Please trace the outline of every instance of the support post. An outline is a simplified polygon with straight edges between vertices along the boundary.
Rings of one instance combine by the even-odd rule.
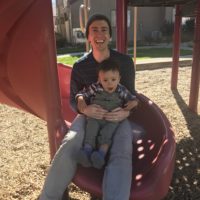
[[[85,23],[85,27],[86,29],[86,25],[88,20],[88,14],[89,16],[88,9],[89,11],[88,7],[89,9],[89,4],[88,0],[84,0],[84,9]],[[86,40],[86,52],[89,52],[90,48],[88,40]]]
[[[136,68],[136,61],[137,47],[137,12],[138,8],[136,7],[134,7],[134,37],[133,42],[134,40],[133,48],[134,46],[134,52],[133,57],[134,55],[134,63]]]
[[[174,27],[173,44],[173,59],[172,66],[171,83],[171,89],[177,89],[178,76],[179,60],[180,52],[180,48],[181,30],[181,20],[182,22],[181,10],[180,5],[177,5],[176,8],[175,22]]]
[[[196,8],[196,13],[195,28],[194,39],[193,56],[193,60],[191,78],[190,94],[189,101],[189,107],[192,111],[197,113],[198,111],[197,107],[198,105],[199,88],[200,80],[200,42],[200,1],[198,1]]]
[[[116,19],[117,25],[116,23],[117,34],[117,38],[116,42],[117,50],[122,53],[127,53],[127,0],[116,0]]]

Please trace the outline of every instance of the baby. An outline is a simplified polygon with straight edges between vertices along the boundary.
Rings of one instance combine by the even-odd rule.
[[[99,105],[103,108],[109,112],[117,108],[122,107],[125,109],[130,110],[137,105],[137,100],[136,96],[130,93],[124,86],[120,84],[120,69],[116,62],[110,59],[106,59],[99,65],[98,76],[98,82],[91,84],[89,87],[85,88],[76,95],[78,106],[82,111],[89,104],[94,104]],[[86,130],[85,135],[84,142],[83,146],[78,155],[78,163],[85,167],[90,167],[92,166],[98,169],[100,169],[104,166],[105,162],[105,158],[112,142],[112,139],[119,122],[117,121],[110,121],[103,119],[98,119],[87,117],[86,120]]]

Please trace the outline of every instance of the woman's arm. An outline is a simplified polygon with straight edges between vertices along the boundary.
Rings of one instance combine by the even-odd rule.
[[[75,63],[72,69],[70,83],[70,104],[72,108],[75,112],[78,112],[76,99],[75,97],[78,92],[83,89],[83,83],[81,77],[80,78],[78,73],[77,72],[77,68]]]

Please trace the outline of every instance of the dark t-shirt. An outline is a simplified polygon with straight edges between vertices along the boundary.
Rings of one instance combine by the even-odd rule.
[[[89,53],[78,60],[74,65],[72,70],[70,86],[70,103],[73,109],[73,110],[77,111],[75,97],[77,93],[85,87],[86,87],[93,83],[97,82],[98,76],[97,72],[99,64],[94,58],[92,52],[89,52]],[[110,52],[110,58],[114,59],[118,64],[120,67],[120,72],[121,78],[120,83],[126,87],[132,94],[135,94],[135,70],[133,62],[131,58],[127,55],[123,54],[111,49]]]

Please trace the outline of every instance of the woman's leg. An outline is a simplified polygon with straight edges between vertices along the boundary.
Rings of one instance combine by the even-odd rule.
[[[80,149],[81,148],[84,136],[85,124],[85,117],[82,115],[78,115],[76,119],[73,121],[72,126],[71,126],[69,131],[64,138],[60,147],[56,153],[52,163],[45,181],[43,189],[40,197],[39,200],[61,200],[64,192],[66,188],[69,184],[74,176],[76,169],[77,164],[76,159],[77,154]]]
[[[117,129],[113,139],[113,143],[111,148],[109,160],[107,165],[105,169],[103,183],[103,200],[127,200],[129,199],[132,177],[132,140],[133,136],[132,129],[128,120],[124,120],[124,121],[120,123],[118,128]]]

